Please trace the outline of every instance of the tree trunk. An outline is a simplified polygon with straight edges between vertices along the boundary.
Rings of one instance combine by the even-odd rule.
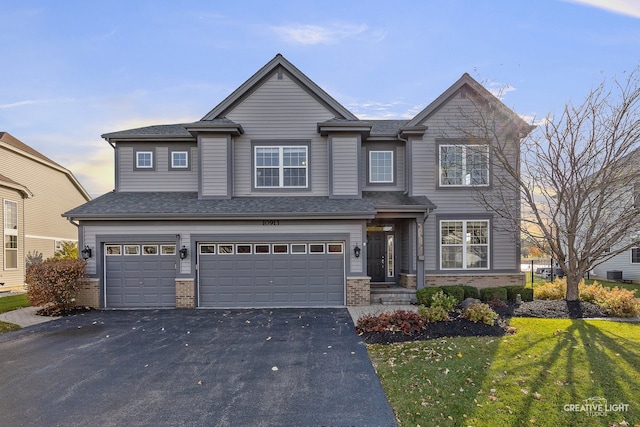
[[[577,301],[579,296],[578,287],[581,280],[581,277],[571,275],[567,275],[566,280],[567,287],[566,294],[566,301]]]

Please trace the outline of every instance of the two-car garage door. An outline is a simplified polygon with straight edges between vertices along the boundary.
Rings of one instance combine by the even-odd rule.
[[[200,307],[294,307],[335,306],[344,305],[344,247],[343,243],[324,242],[302,243],[246,243],[201,243],[198,247],[198,290]]]
[[[197,274],[196,300],[199,307],[225,308],[238,307],[305,307],[344,306],[345,281],[344,246],[343,242],[280,242],[276,243],[270,242],[208,242],[197,244],[196,264]],[[175,283],[178,258],[175,244],[152,243],[148,244],[105,244],[105,307],[112,308],[176,307]]]

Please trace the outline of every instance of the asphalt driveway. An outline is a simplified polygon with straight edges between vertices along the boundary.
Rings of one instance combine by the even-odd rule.
[[[124,426],[396,426],[395,418],[369,360],[365,347],[353,331],[353,323],[346,309],[263,309],[257,310],[190,310],[96,311],[65,318],[0,335],[0,426],[72,426],[77,425]]]

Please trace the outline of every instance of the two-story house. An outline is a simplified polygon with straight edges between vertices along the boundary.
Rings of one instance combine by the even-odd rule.
[[[514,233],[495,227],[492,213],[473,200],[475,190],[491,191],[493,169],[490,165],[488,141],[469,140],[456,133],[450,124],[462,120],[459,109],[472,98],[491,100],[509,120],[514,146],[519,142],[517,129],[530,127],[466,73],[412,120],[360,120],[279,54],[197,122],[160,125],[103,134],[115,151],[115,190],[64,214],[78,223],[81,245],[92,249],[87,268],[91,279],[80,295],[85,304],[102,307],[287,307],[369,305],[371,286],[400,286],[413,289],[435,284],[470,284],[478,287],[523,282],[519,261],[519,242]]]
[[[0,213],[0,221],[3,225],[2,243],[3,247],[0,253],[0,290],[24,287],[27,263],[50,258],[65,241],[75,242],[78,238],[78,227],[61,216],[66,210],[92,199],[70,171],[6,132],[0,132],[0,199],[2,206]]]

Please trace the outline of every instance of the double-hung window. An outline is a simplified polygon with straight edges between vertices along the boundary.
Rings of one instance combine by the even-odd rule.
[[[308,188],[308,146],[255,146],[255,188]]]
[[[4,203],[4,269],[18,269],[18,203],[13,201],[5,200]]]
[[[393,183],[394,179],[393,164],[393,151],[369,151],[369,183]]]
[[[456,187],[473,186],[489,186],[489,145],[439,145],[439,182],[440,186]]]
[[[440,231],[441,269],[489,269],[489,220],[447,220],[445,221],[440,221]]]

